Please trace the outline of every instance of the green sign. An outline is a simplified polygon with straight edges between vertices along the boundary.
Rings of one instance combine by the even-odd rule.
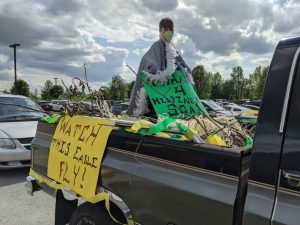
[[[157,115],[165,115],[174,118],[184,118],[198,115],[203,114],[208,116],[208,113],[198,97],[192,86],[189,82],[185,74],[181,70],[176,70],[172,75],[169,80],[162,84],[158,84],[152,83],[147,81],[147,76],[143,73],[140,74],[143,79],[143,85],[152,104]]]

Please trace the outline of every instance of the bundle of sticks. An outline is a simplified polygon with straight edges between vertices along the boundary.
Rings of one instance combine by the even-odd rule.
[[[244,129],[241,125],[234,117],[230,116],[222,116],[214,117],[214,123],[212,120],[202,116],[198,116],[197,120],[193,118],[182,120],[176,120],[179,122],[184,124],[190,128],[198,132],[199,136],[205,140],[206,140],[209,135],[216,134],[220,136],[225,142],[228,147],[239,148],[243,146],[247,138],[251,137],[247,130]]]

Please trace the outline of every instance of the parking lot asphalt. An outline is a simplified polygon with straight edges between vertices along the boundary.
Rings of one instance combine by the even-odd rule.
[[[32,196],[28,195],[25,188],[25,180],[28,175],[29,169],[16,169],[12,170],[0,170],[0,224],[7,225],[54,225],[54,219],[55,199],[52,197],[41,191],[37,192]]]

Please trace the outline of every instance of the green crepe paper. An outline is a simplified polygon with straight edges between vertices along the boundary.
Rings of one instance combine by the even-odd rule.
[[[170,79],[162,84],[159,83],[155,84],[148,80],[146,75],[142,71],[140,75],[143,79],[141,80],[146,80],[148,82],[142,81],[143,85],[152,104],[157,115],[160,116],[168,116],[172,118],[184,118],[193,116],[197,116],[203,113],[205,116],[209,116],[208,112],[201,102],[195,91],[192,86],[189,82],[185,74],[180,70],[176,70],[170,77]],[[148,84],[150,82],[151,86]],[[178,107],[181,109],[179,111]],[[167,98],[163,97],[166,96]]]
[[[58,122],[59,120],[62,116],[57,114],[56,114],[52,116],[48,116],[41,118],[41,121],[51,124]]]
[[[175,121],[171,118],[167,118],[165,119],[161,122],[155,125],[148,129],[142,129],[139,133],[144,136],[147,135],[154,135],[167,129],[168,125],[173,122]]]
[[[176,122],[175,121],[173,118],[167,117],[169,118],[165,118],[164,120],[148,129],[144,128],[139,130],[138,133],[143,136],[151,135],[155,135],[168,129],[170,123],[175,122],[177,129],[181,132],[185,134],[186,134],[191,131],[188,127],[183,124]],[[180,139],[182,135],[168,133],[169,136],[173,138]]]
[[[246,139],[244,144],[243,147],[247,147],[248,146],[253,145],[253,139],[250,137]]]
[[[239,122],[246,123],[256,124],[257,122],[257,118],[237,118]]]

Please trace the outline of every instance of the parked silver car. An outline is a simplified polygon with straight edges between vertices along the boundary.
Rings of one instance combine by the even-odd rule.
[[[208,100],[210,99],[206,100],[201,100],[202,103],[207,110],[210,114],[212,116],[232,116],[232,114],[221,106],[212,100]]]
[[[26,167],[30,166],[30,157],[31,143],[36,132],[38,120],[45,114],[40,107],[28,98],[23,96],[13,95],[0,95],[0,169],[6,169],[15,168]]]

